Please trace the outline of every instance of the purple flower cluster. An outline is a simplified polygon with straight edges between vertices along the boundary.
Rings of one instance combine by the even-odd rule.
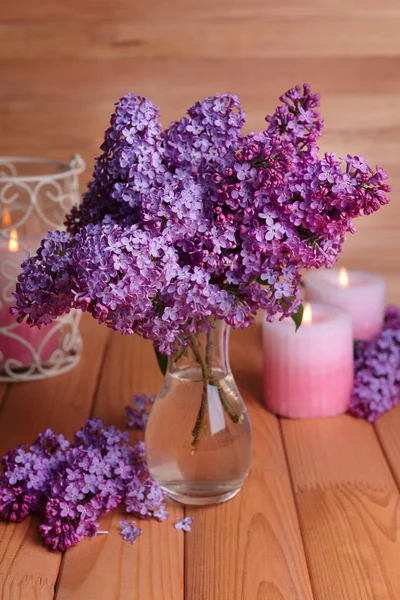
[[[118,103],[95,166],[94,175],[81,206],[72,210],[67,219],[68,233],[52,232],[44,239],[36,255],[25,261],[17,284],[16,305],[12,310],[18,319],[40,327],[74,307],[91,313],[96,319],[125,334],[137,333],[152,340],[160,352],[169,354],[187,344],[188,335],[210,327],[210,317],[224,320],[232,327],[244,327],[252,322],[258,309],[264,309],[270,320],[275,313],[294,314],[299,307],[301,270],[310,267],[332,266],[340,253],[346,232],[354,232],[352,218],[375,211],[388,201],[386,175],[379,167],[375,172],[359,156],[338,159],[333,153],[318,157],[317,141],[322,132],[322,121],[317,110],[320,98],[306,85],[289,90],[281,98],[281,104],[267,120],[269,128],[258,134],[241,135],[245,117],[237,97],[228,94],[207,98],[191,107],[187,116],[161,132],[158,109],[146,98],[128,94]]]
[[[161,521],[165,520],[169,515],[166,513],[165,496],[158,483],[151,479],[145,460],[145,447],[144,442],[138,442],[134,447],[132,451],[131,461],[134,468],[133,476],[128,478],[126,485],[125,496],[124,500],[127,513],[132,513],[141,518],[150,518],[155,517]]]
[[[384,328],[374,341],[358,341],[355,348],[355,378],[351,402],[350,412],[355,416],[364,418],[371,422],[375,421],[381,414],[391,409],[399,402],[400,390],[400,308],[391,305],[386,311]]]
[[[106,427],[101,419],[87,420],[84,427],[76,433],[74,443],[70,445],[62,436],[56,436],[49,430],[39,436],[27,453],[20,447],[9,452],[3,459],[3,472],[0,477],[0,514],[6,520],[20,522],[33,511],[40,511],[45,514],[40,530],[46,544],[54,550],[63,551],[79,541],[85,536],[95,536],[99,527],[97,520],[104,514],[124,501],[128,512],[132,512],[141,518],[155,517],[161,520],[166,518],[164,495],[158,484],[151,479],[145,463],[144,446],[141,442],[132,448],[128,444],[128,436],[112,426]]]
[[[125,406],[126,413],[125,418],[126,428],[145,431],[151,407],[155,400],[156,396],[149,396],[142,394],[134,394],[132,401],[132,406]]]
[[[28,451],[21,446],[9,451],[2,459],[2,472],[0,476],[0,513],[2,517],[9,521],[20,523],[29,515],[42,507],[46,497],[50,491],[51,482],[65,463],[65,454],[71,444],[61,435],[56,435],[49,429],[39,435]]]

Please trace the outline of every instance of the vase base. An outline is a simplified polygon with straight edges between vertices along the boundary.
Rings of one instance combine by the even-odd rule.
[[[215,504],[219,504],[227,501],[231,499],[238,494],[241,488],[240,487],[224,493],[206,496],[206,495],[189,494],[177,491],[173,491],[167,488],[162,488],[170,499],[185,505],[202,506],[206,506]]]

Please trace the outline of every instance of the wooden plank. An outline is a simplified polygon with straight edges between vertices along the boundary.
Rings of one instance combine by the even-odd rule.
[[[395,109],[396,96],[392,100],[393,104],[387,104],[391,94],[399,94],[400,80],[396,76],[400,67],[400,59],[396,57],[378,58],[349,57],[345,60],[336,58],[321,58],[317,54],[307,58],[277,58],[249,59],[241,56],[234,60],[213,58],[212,67],[209,60],[202,59],[190,60],[186,58],[141,60],[123,56],[116,60],[111,58],[71,59],[52,60],[48,57],[32,61],[2,59],[0,63],[2,78],[0,97],[8,111],[32,103],[43,112],[48,105],[50,118],[66,105],[90,113],[87,103],[102,103],[110,114],[113,102],[124,93],[130,91],[150,96],[160,107],[164,125],[168,124],[168,119],[179,117],[181,111],[198,99],[217,91],[230,91],[238,94],[245,106],[249,120],[253,118],[254,110],[273,109],[280,93],[297,83],[308,81],[323,94],[324,107],[328,101],[332,107],[332,116],[339,126],[344,112],[344,119],[350,107],[345,104],[348,96],[351,108],[351,97],[359,99],[357,111],[351,111],[355,120],[371,117],[370,126],[379,127],[380,123],[371,112],[371,98],[382,99],[382,105],[378,107],[380,120],[385,109],[397,121]],[[65,96],[71,88],[79,90],[79,98]],[[169,106],[177,106],[177,112],[166,114]],[[63,131],[64,125],[63,121],[58,123],[57,131]],[[32,113],[24,123],[28,123],[36,116]],[[341,104],[334,111],[336,97]],[[17,85],[24,80],[24,90]],[[71,132],[79,137],[80,131]],[[98,122],[100,135],[102,124]],[[47,135],[42,139],[46,143]]]
[[[98,537],[94,541],[84,540],[76,547],[67,551],[61,571],[56,598],[60,600],[79,600],[92,598],[133,600],[183,600],[183,534],[173,528],[176,518],[183,516],[183,507],[172,502],[167,506],[170,517],[166,522],[135,520],[144,532],[134,545],[125,542],[120,535],[119,520],[124,519],[132,520],[132,516],[123,512],[122,508],[107,515],[101,521],[101,527],[109,531],[109,535]],[[93,414],[119,427],[124,428],[124,407],[130,403],[133,393],[157,393],[162,380],[151,343],[145,342],[136,336],[123,337],[119,334],[113,334],[106,358]],[[132,435],[132,441],[138,436]]]
[[[376,432],[393,474],[400,489],[400,403],[394,409],[380,417],[374,424]],[[400,299],[400,287],[396,298]]]
[[[250,474],[241,492],[232,500],[222,505],[205,508],[187,507],[187,513],[194,517],[192,532],[187,534],[185,540],[185,600],[231,600],[235,599],[280,600],[306,600],[312,598],[304,553],[278,421],[261,406],[261,373],[260,328],[255,326],[248,330],[237,332],[232,335],[231,354],[234,376],[248,408],[253,427],[254,443],[254,455]]]
[[[40,11],[37,4],[33,5],[29,0],[21,0],[17,3],[7,3],[1,17],[1,21],[20,21],[23,14],[24,20],[41,21],[44,14],[49,19],[61,22],[68,19],[92,21],[94,17],[114,21],[122,19],[141,18],[146,17],[157,18],[161,20],[182,18],[182,12],[198,19],[211,18],[217,19],[231,17],[241,18],[295,15],[311,17],[319,15],[334,18],[346,16],[349,20],[359,17],[389,16],[399,14],[399,6],[397,0],[384,0],[378,4],[373,0],[354,0],[350,3],[345,0],[339,0],[334,3],[321,2],[321,0],[303,0],[300,7],[298,0],[269,0],[267,5],[264,0],[249,0],[245,3],[239,0],[220,0],[216,3],[211,0],[204,0],[200,3],[188,3],[183,0],[176,0],[166,3],[153,0],[132,5],[124,0],[116,0],[112,3],[89,0],[83,4],[77,0],[60,0],[56,3],[51,0],[40,0]]]
[[[144,59],[163,58],[209,59],[220,58],[288,58],[294,55],[307,58],[317,53],[322,57],[346,57],[360,56],[391,57],[400,55],[400,40],[397,34],[400,21],[399,13],[383,15],[375,13],[372,18],[361,13],[351,20],[345,13],[333,19],[329,16],[296,14],[278,15],[231,15],[227,12],[224,18],[215,18],[212,13],[203,19],[182,11],[179,17],[175,19],[143,16],[134,20],[130,18],[116,22],[95,18],[89,21],[64,20],[61,28],[56,20],[47,20],[26,22],[21,19],[17,24],[4,22],[0,24],[0,34],[2,41],[0,57],[8,59],[22,59],[27,61],[50,57],[54,60],[69,58],[119,58],[125,56]],[[284,43],[277,43],[284,39]]]
[[[400,596],[400,498],[396,485],[377,439],[372,425],[347,415],[330,419],[297,421],[293,420],[282,420],[281,424],[296,500],[315,599],[344,600],[362,599],[367,600],[397,600]]]
[[[82,320],[82,331],[84,338],[84,346],[82,359],[79,365],[71,372],[54,378],[30,383],[13,384],[10,388],[0,414],[0,449],[1,455],[9,449],[24,442],[32,442],[38,433],[49,427],[70,437],[74,430],[78,429],[89,415],[97,382],[100,366],[109,332],[105,327],[99,326],[88,316]],[[2,600],[50,600],[54,594],[54,589],[62,554],[50,552],[42,545],[36,518],[29,518],[19,525],[0,523],[0,596]]]

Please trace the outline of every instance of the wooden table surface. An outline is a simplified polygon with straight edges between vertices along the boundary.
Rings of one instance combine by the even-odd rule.
[[[121,539],[119,523],[124,514],[117,510],[101,518],[101,527],[110,533],[92,540],[86,539],[63,554],[50,552],[41,545],[36,517],[17,525],[0,523],[0,600],[249,600],[398,600],[400,596],[400,435],[400,406],[373,425],[346,415],[324,420],[279,420],[262,407],[260,326],[255,325],[247,330],[233,332],[231,344],[231,361],[234,374],[249,411],[254,433],[254,453],[251,471],[244,487],[237,497],[222,505],[204,508],[184,507],[172,502],[168,504],[170,517],[166,522],[142,521],[143,534],[133,546]],[[69,436],[92,414],[123,428],[124,408],[133,393],[156,393],[161,379],[150,344],[134,336],[124,337],[98,325],[86,314],[82,324],[85,343],[82,361],[71,373],[41,382],[16,384],[0,387],[0,451],[33,439],[40,430],[50,427]],[[174,529],[175,517],[194,516],[192,531],[185,534]]]
[[[275,108],[279,94],[295,84],[309,81],[322,94],[325,125],[322,150],[365,155],[367,161],[387,168],[393,189],[391,205],[359,223],[359,232],[348,241],[341,262],[352,268],[365,268],[383,273],[388,284],[388,300],[400,302],[400,173],[400,0],[167,0],[21,0],[4,3],[0,17],[0,154],[68,159],[73,152],[81,152],[89,167],[81,183],[87,181],[115,100],[129,91],[149,96],[161,109],[163,124],[180,117],[191,103],[211,93],[230,91],[239,95],[247,114],[247,130],[262,129],[264,116]],[[400,482],[400,407],[381,418],[374,426],[348,416],[316,421],[278,420],[261,406],[261,359],[259,326],[232,335],[231,363],[253,423],[255,445],[251,474],[241,494],[223,506],[188,510],[195,519],[192,531],[186,535],[173,529],[174,518],[185,514],[181,506],[171,504],[168,522],[143,522],[143,534],[134,546],[124,542],[119,534],[120,512],[111,513],[101,523],[111,534],[83,542],[63,555],[48,552],[40,543],[35,518],[17,526],[0,524],[0,600],[331,600],[400,600],[399,486]],[[150,345],[134,337],[124,338],[84,317],[82,324],[85,343],[82,362],[72,373],[45,381],[0,387],[0,452],[31,439],[48,426],[69,436],[92,414],[122,427],[124,408],[133,393],[156,393],[161,381]]]

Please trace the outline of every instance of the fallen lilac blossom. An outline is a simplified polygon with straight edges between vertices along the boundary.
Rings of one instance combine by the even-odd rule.
[[[191,531],[191,526],[194,520],[194,518],[190,516],[180,519],[178,519],[175,525],[174,524],[175,529],[180,530],[187,532]]]
[[[381,333],[373,341],[360,341],[355,344],[355,377],[350,409],[350,413],[357,417],[361,417],[373,423],[380,415],[394,408],[399,403],[400,389],[400,307],[389,306],[386,311],[384,327]]]
[[[20,522],[33,512],[39,513],[43,520],[39,528],[45,544],[54,550],[63,551],[77,543],[85,536],[92,538],[100,533],[98,520],[102,515],[124,502],[127,511],[140,518],[157,518],[162,521],[167,517],[164,493],[156,482],[152,480],[146,466],[143,442],[130,447],[127,432],[122,432],[113,426],[105,426],[101,419],[90,419],[75,435],[74,443],[70,444],[61,436],[56,436],[50,429],[43,433],[26,452],[21,446],[7,453],[2,461],[3,471],[0,475],[0,515],[4,520]]]

